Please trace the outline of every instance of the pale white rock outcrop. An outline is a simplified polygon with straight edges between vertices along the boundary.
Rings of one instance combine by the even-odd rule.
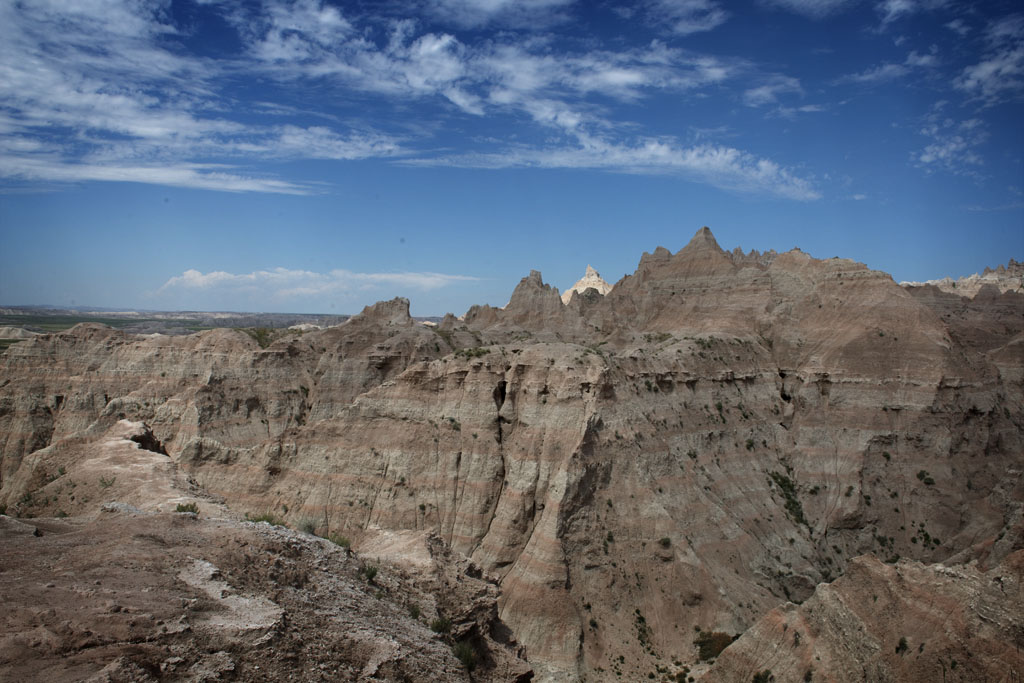
[[[589,288],[596,289],[600,295],[607,295],[613,287],[605,281],[594,268],[588,264],[584,277],[578,281],[561,295],[563,303],[567,305],[571,299],[574,292],[582,293]]]

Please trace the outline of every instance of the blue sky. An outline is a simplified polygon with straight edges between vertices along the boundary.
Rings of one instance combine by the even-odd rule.
[[[379,299],[407,296],[416,315],[462,313],[473,303],[505,304],[519,278],[538,268],[549,283],[565,290],[592,264],[611,283],[634,270],[641,253],[662,245],[678,251],[703,224],[711,227],[723,248],[802,249],[818,257],[845,256],[907,280],[967,275],[1024,255],[1024,18],[1019,3],[930,0],[641,0],[377,0],[361,2],[318,0],[17,0],[0,6],[0,304],[88,305],[133,308],[352,313]]]

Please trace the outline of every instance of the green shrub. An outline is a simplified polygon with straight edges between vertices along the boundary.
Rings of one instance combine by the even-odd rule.
[[[198,507],[195,502],[185,503],[186,504],[179,503],[176,507],[176,513],[198,513]]]
[[[372,584],[375,578],[378,573],[378,568],[374,566],[367,566],[362,569],[362,573],[368,583]]]
[[[344,536],[337,534],[332,534],[327,537],[327,539],[336,545],[346,549],[349,549],[351,545],[350,539]]]
[[[902,655],[904,653],[908,650],[908,645],[906,637],[901,637],[899,642],[895,649],[895,652]]]
[[[300,521],[299,526],[299,530],[310,535],[314,535],[316,531],[317,527],[317,523],[314,519],[307,518]]]
[[[769,472],[771,478],[779,488],[785,500],[784,507],[794,521],[809,526],[803,512],[801,503],[797,497],[796,487],[792,480],[786,475],[776,472]]]
[[[112,477],[108,480],[101,476],[99,480],[100,487],[105,489],[108,488],[114,484],[116,480],[116,476]]]
[[[251,515],[247,512],[245,516],[247,521],[257,523],[264,522],[274,526],[287,526],[284,520],[269,512],[265,512],[257,515]]]
[[[468,641],[460,641],[452,648],[455,655],[466,669],[468,671],[472,671],[476,666],[478,655],[474,647]]]
[[[439,616],[432,620],[430,626],[431,630],[436,633],[445,634],[450,631],[452,624],[449,618],[443,616]]]
[[[698,656],[701,661],[708,661],[715,658],[729,645],[735,640],[735,637],[723,632],[718,632],[702,631],[693,642],[699,648]]]
[[[664,537],[659,540],[659,544],[664,548],[666,548],[670,547],[671,543],[671,539],[667,537]]]
[[[408,607],[409,615],[414,619],[419,619],[421,612],[420,608],[414,604],[410,604]]]

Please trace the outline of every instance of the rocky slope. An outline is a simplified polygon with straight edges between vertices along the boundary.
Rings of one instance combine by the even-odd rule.
[[[346,539],[316,520],[303,520],[305,532],[241,520],[183,476],[144,424],[120,420],[97,439],[65,439],[28,457],[20,470],[53,472],[19,504],[50,518],[17,520],[0,514],[0,543],[5,548],[0,577],[0,679],[42,681],[382,680],[525,681],[533,676],[516,642],[497,616],[498,588],[474,564],[452,553],[437,536],[428,532],[405,534],[397,544],[393,532],[368,533],[364,539],[374,555],[353,555]]]
[[[887,275],[843,259],[817,260],[801,252],[724,252],[705,227],[677,254],[659,247],[606,294],[584,290],[565,303],[536,271],[521,281],[504,310],[481,305],[432,329],[411,320],[405,300],[380,303],[337,327],[282,338],[263,350],[245,334],[221,329],[181,338],[140,339],[93,325],[35,338],[8,348],[0,370],[0,501],[12,514],[52,513],[64,493],[34,495],[52,474],[53,452],[67,439],[92,442],[123,418],[146,422],[170,461],[233,510],[279,514],[294,524],[311,518],[369,548],[381,532],[434,533],[446,546],[495,576],[500,588],[499,609],[541,680],[615,680],[673,676],[697,664],[694,629],[740,635],[785,601],[803,602],[866,553],[885,561],[966,562],[994,546],[996,563],[1015,549],[1024,491],[1019,465],[1024,419],[1024,295],[1009,293],[971,299],[901,288]]]
[[[1016,551],[985,572],[975,563],[953,566],[929,565],[903,560],[890,566],[869,555],[852,561],[845,575],[830,584],[822,584],[802,606],[789,603],[770,612],[736,642],[729,646],[701,680],[712,681],[749,681],[759,673],[779,683],[806,681],[1010,681],[1024,669],[1024,656],[1021,652],[1024,629],[1024,551]]]

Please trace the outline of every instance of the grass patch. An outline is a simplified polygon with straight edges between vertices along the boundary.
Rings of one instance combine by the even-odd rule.
[[[183,504],[179,503],[176,507],[176,513],[193,513],[198,514],[199,510],[197,505],[194,501],[189,503]]]
[[[477,663],[478,655],[474,647],[468,641],[459,641],[453,648],[453,652],[468,672],[472,671],[475,667]]]
[[[246,513],[245,517],[247,521],[257,523],[264,522],[274,526],[279,526],[286,527],[287,525],[283,519],[269,512],[265,512],[257,515],[251,515],[250,513]]]
[[[350,539],[344,536],[337,534],[330,534],[325,538],[331,542],[340,547],[347,549],[351,547]]]

